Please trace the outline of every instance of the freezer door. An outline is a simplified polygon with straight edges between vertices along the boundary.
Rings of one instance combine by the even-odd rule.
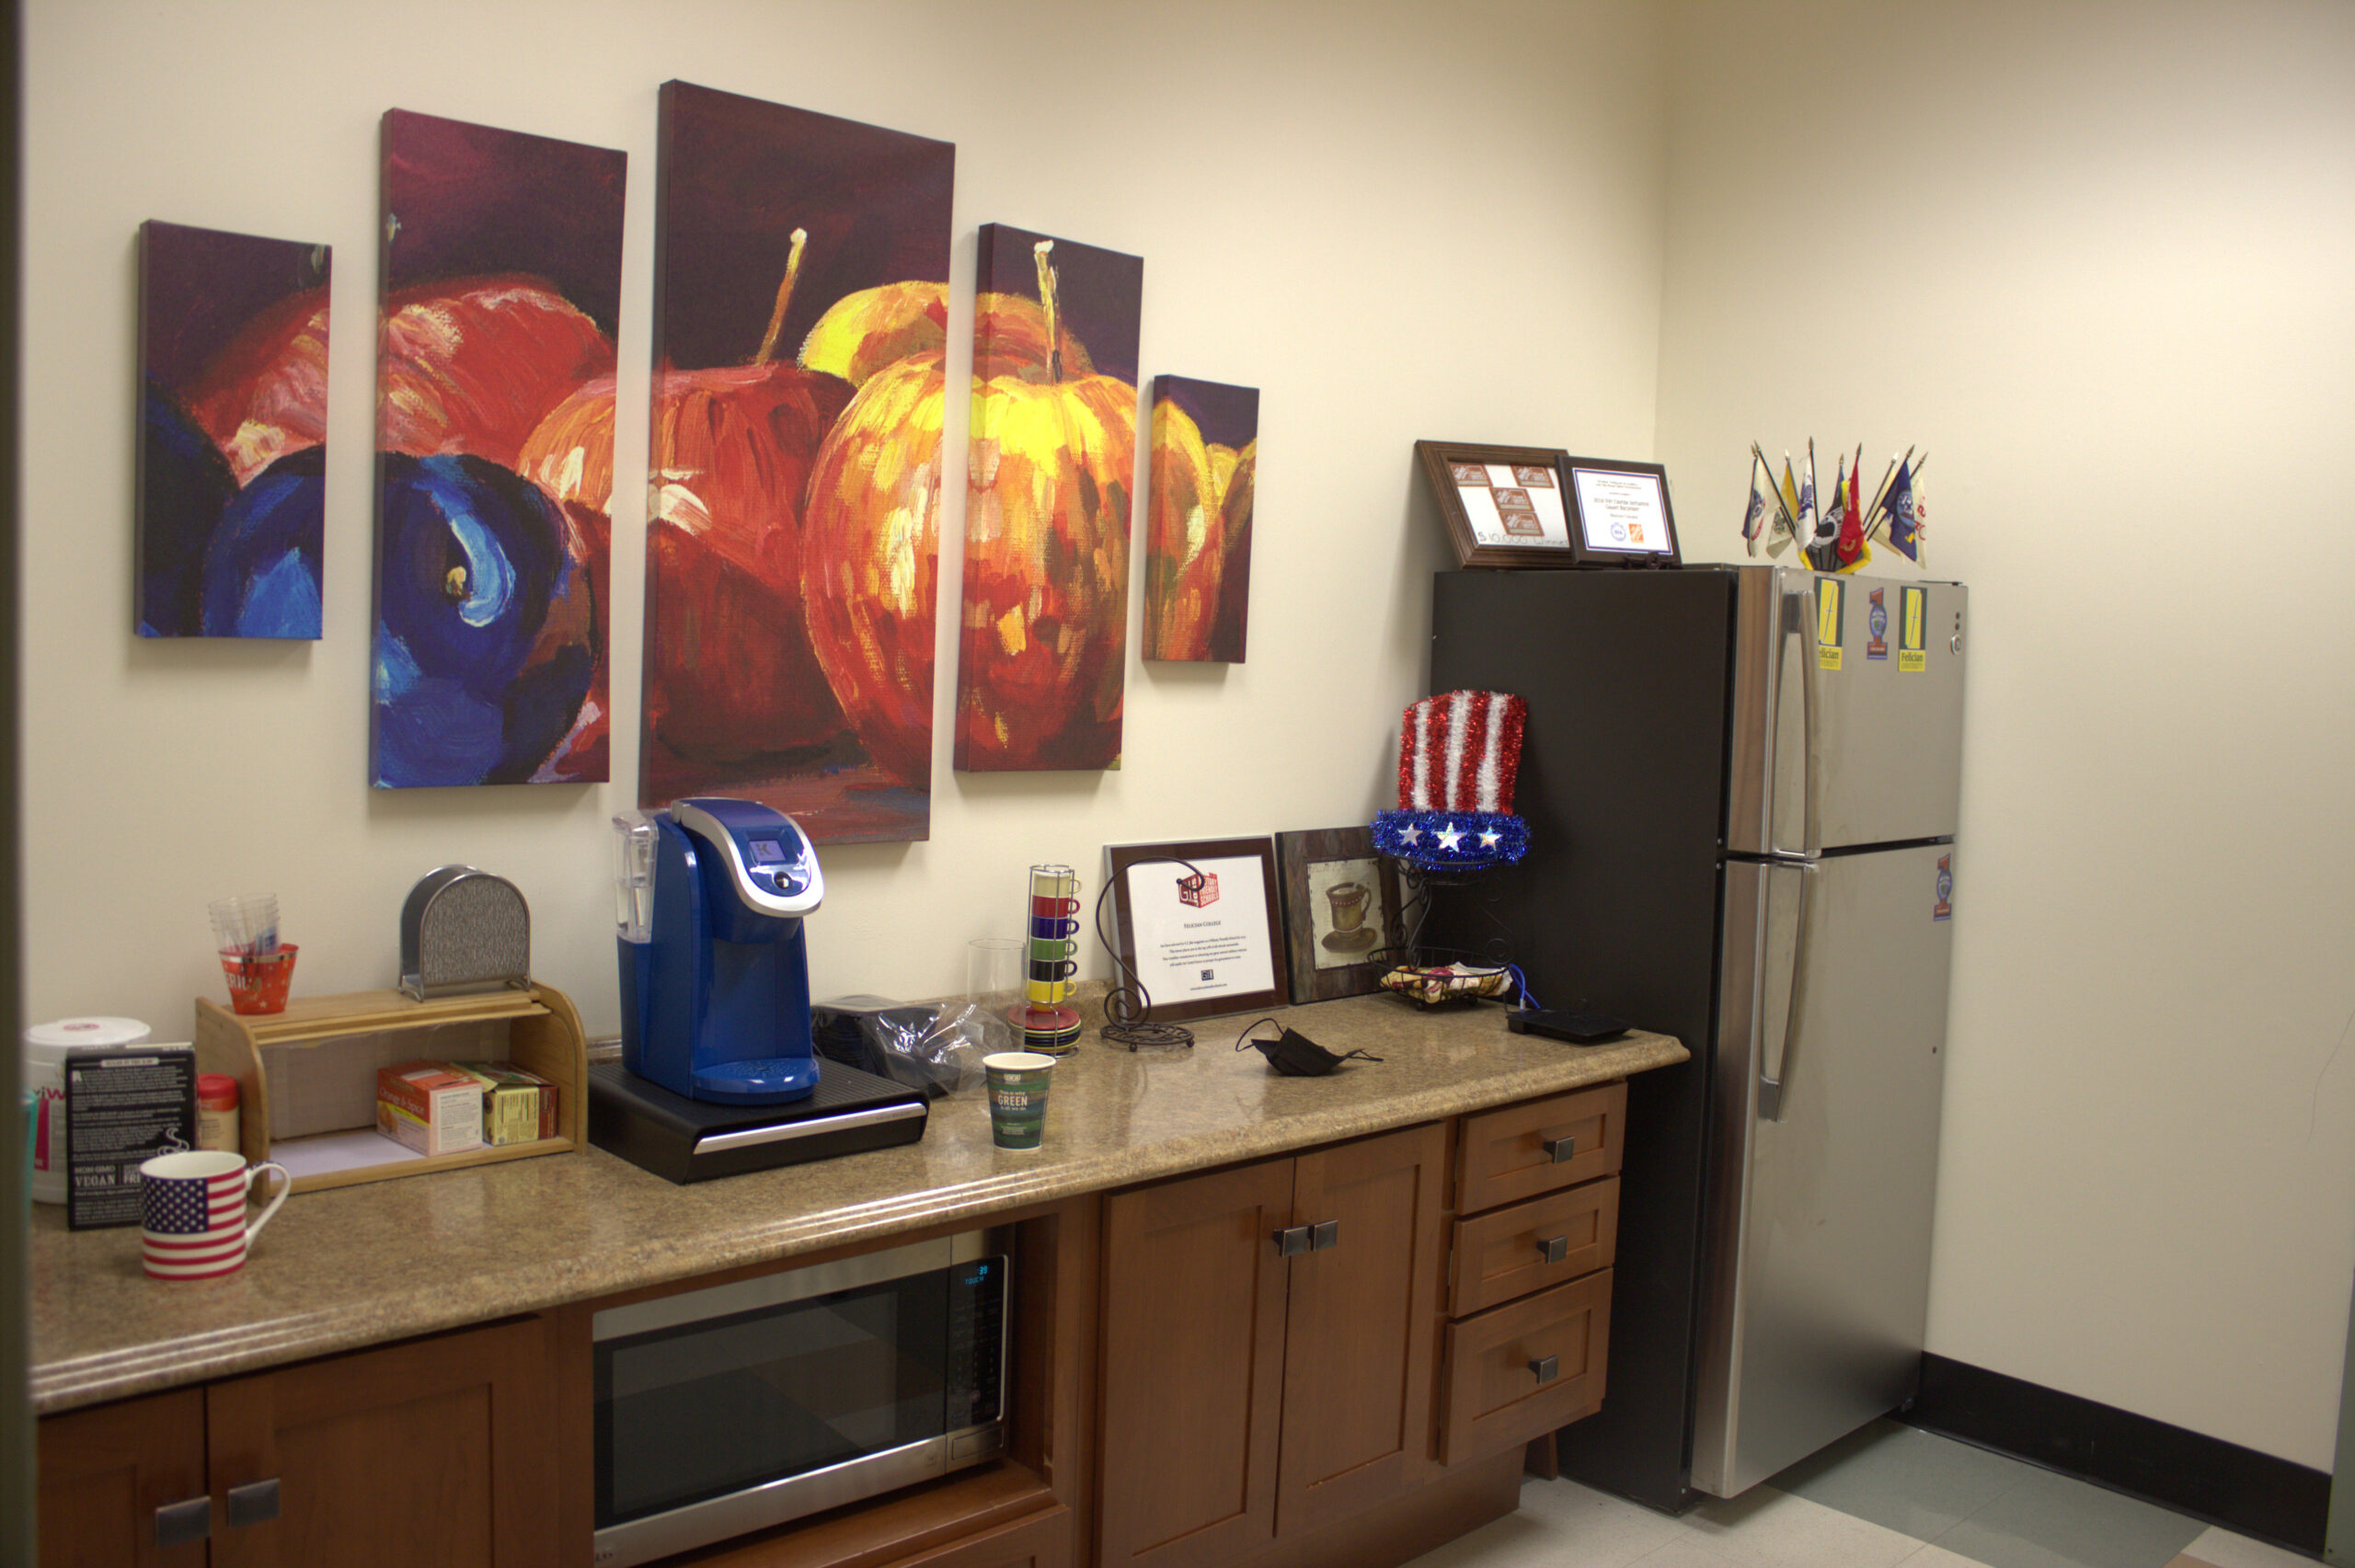
[[[1950,952],[1954,846],[1940,844],[1827,857],[1813,863],[1729,863],[1726,880],[1721,1016],[1713,1092],[1716,1126],[1692,1471],[1695,1488],[1729,1498],[1902,1402],[1914,1391],[1925,1320]]]
[[[1736,853],[1809,855],[1830,849],[1952,836],[1958,824],[1967,593],[1963,585],[1774,569],[1771,594],[1746,577],[1740,593],[1728,849]]]

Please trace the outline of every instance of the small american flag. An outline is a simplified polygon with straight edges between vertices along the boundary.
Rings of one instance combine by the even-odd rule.
[[[242,1232],[242,1217],[246,1200],[247,1174],[243,1169],[212,1177],[147,1177],[143,1197],[144,1221],[147,1230],[178,1236],[197,1237],[232,1224]]]

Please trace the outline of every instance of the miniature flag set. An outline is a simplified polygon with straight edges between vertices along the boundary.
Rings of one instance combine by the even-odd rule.
[[[1814,445],[1809,441],[1804,471],[1795,476],[1791,457],[1786,452],[1779,481],[1759,444],[1752,442],[1752,483],[1741,531],[1751,555],[1756,556],[1763,542],[1768,555],[1776,556],[1796,543],[1808,566],[1821,572],[1852,573],[1872,561],[1872,541],[1884,537],[1890,547],[1917,565],[1925,564],[1922,547],[1928,521],[1922,476],[1927,456],[1912,449],[1893,457],[1868,500],[1862,483],[1863,450],[1859,444],[1853,464],[1844,452],[1839,456],[1834,488],[1818,510]]]

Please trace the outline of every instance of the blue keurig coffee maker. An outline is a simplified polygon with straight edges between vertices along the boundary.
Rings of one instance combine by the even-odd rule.
[[[600,1063],[591,1073],[591,1140],[674,1181],[694,1180],[913,1140],[922,1136],[926,1112],[922,1093],[837,1063],[821,1063],[813,1049],[805,920],[823,901],[824,881],[813,847],[793,818],[754,801],[693,796],[675,801],[665,812],[617,816],[617,929],[623,1051],[620,1068]]]

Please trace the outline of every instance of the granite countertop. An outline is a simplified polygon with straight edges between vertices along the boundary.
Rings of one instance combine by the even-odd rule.
[[[1502,1009],[1421,1013],[1381,995],[1284,1009],[1274,1015],[1336,1052],[1362,1048],[1381,1057],[1315,1080],[1276,1076],[1258,1053],[1231,1048],[1247,1018],[1201,1020],[1194,1049],[1131,1054],[1087,1036],[1056,1069],[1043,1149],[1017,1153],[992,1146],[983,1095],[936,1101],[925,1139],[913,1145],[680,1187],[596,1150],[307,1193],[290,1198],[236,1275],[214,1281],[166,1283],[144,1276],[136,1228],[72,1233],[57,1207],[35,1206],[30,1246],[31,1401],[44,1413],[849,1243],[1436,1119],[1684,1061],[1688,1053],[1671,1037],[1643,1033],[1587,1048],[1508,1032]]]

